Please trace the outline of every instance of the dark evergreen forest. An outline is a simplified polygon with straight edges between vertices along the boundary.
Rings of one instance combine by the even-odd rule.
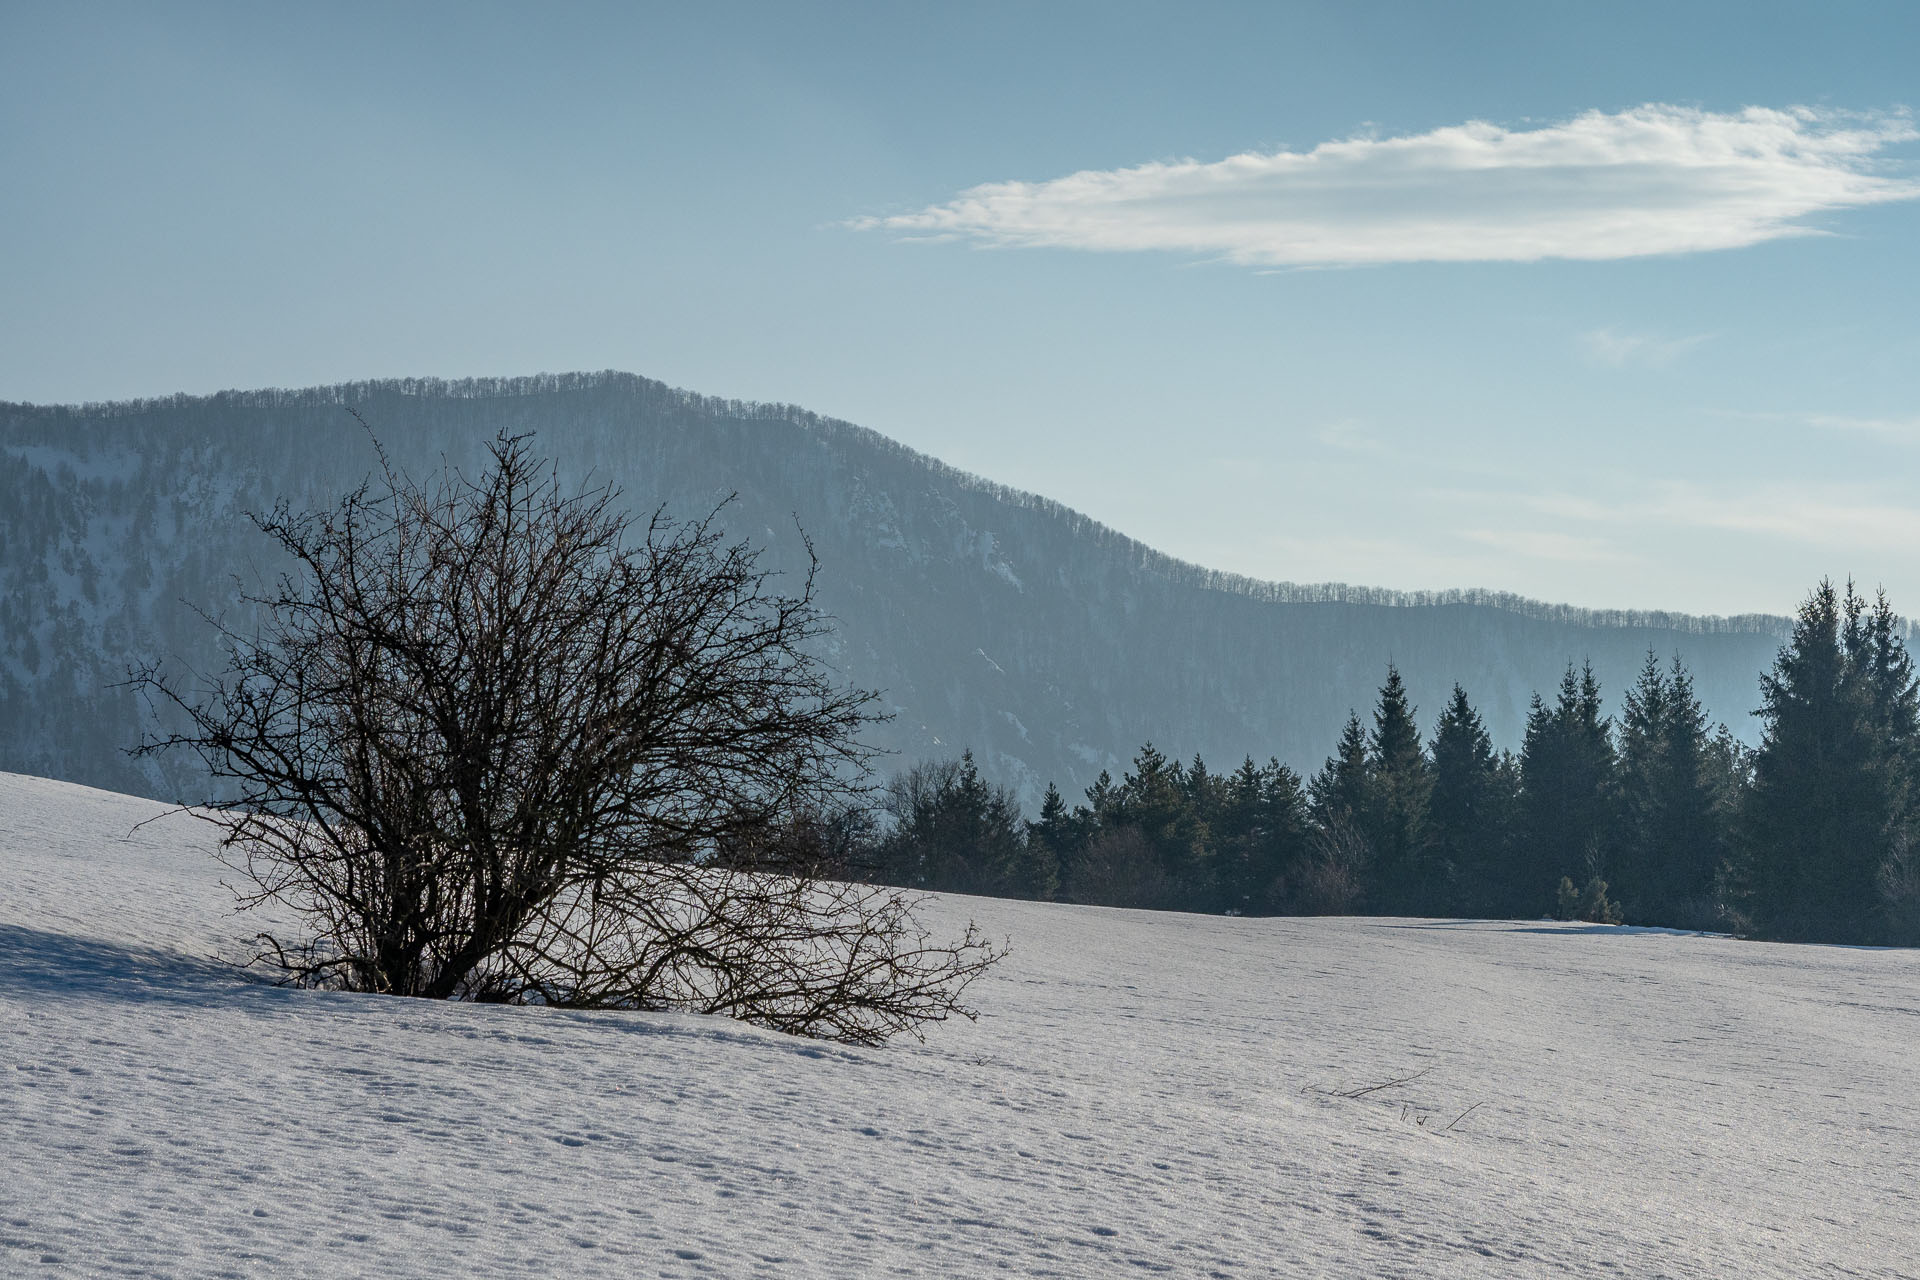
[[[1612,718],[1591,665],[1568,666],[1556,689],[1533,696],[1520,751],[1497,750],[1467,690],[1456,684],[1425,737],[1399,671],[1389,664],[1370,715],[1352,714],[1324,764],[1307,778],[1273,758],[1216,772],[1199,754],[1184,762],[1147,743],[1117,781],[1104,772],[1073,806],[1051,786],[1035,818],[1024,817],[1012,793],[983,779],[972,756],[918,765],[892,778],[874,815],[846,815],[840,829],[855,832],[842,850],[880,880],[927,889],[1131,907],[1242,914],[1350,914],[1557,919],[1728,931],[1780,940],[1920,945],[1920,689],[1899,621],[1887,600],[1822,583],[1807,600],[1759,691],[1764,732],[1756,750],[1709,720],[1684,661],[1651,652]]]

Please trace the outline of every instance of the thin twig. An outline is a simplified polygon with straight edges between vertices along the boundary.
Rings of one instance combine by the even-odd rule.
[[[1380,1091],[1408,1084],[1427,1075],[1434,1069],[1430,1066],[1412,1074],[1378,1084],[1349,1091],[1336,1092],[1333,1096],[1350,1099],[1357,1098]]]

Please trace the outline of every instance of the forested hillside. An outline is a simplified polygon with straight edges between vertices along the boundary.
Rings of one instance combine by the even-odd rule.
[[[238,585],[278,568],[244,513],[284,500],[298,508],[328,502],[378,465],[372,444],[347,409],[362,413],[402,468],[472,461],[496,432],[531,432],[568,478],[613,481],[636,507],[695,517],[735,493],[722,518],[730,532],[768,547],[771,564],[800,568],[802,528],[820,557],[820,600],[839,620],[828,658],[849,681],[880,690],[893,719],[872,733],[905,762],[972,749],[983,771],[1034,809],[1049,779],[1074,797],[1107,769],[1118,776],[1143,740],[1167,741],[1221,760],[1275,756],[1305,773],[1319,764],[1352,709],[1370,707],[1389,661],[1396,663],[1422,726],[1431,726],[1458,680],[1469,690],[1497,745],[1518,747],[1533,690],[1553,687],[1569,662],[1589,662],[1605,690],[1626,690],[1649,653],[1683,655],[1708,714],[1751,741],[1758,680],[1786,633],[1784,619],[1590,613],[1482,593],[1432,595],[1252,582],[1180,563],[1052,502],[973,478],[861,428],[789,407],[708,399],[627,374],[608,373],[453,383],[409,380],[72,407],[0,405],[0,768],[171,797],[179,781],[121,753],[139,738],[140,709],[121,683],[130,665],[152,658],[217,670],[197,609],[231,610]]]

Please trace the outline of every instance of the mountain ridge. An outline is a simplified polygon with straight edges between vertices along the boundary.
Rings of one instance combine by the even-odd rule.
[[[140,656],[134,635],[157,637],[202,666],[211,656],[176,605],[179,598],[234,607],[235,592],[212,581],[249,561],[245,509],[326,504],[373,468],[371,445],[344,409],[361,408],[403,468],[472,463],[493,433],[530,430],[571,476],[591,474],[621,486],[635,507],[663,502],[682,517],[733,494],[727,529],[766,548],[774,567],[798,564],[794,519],[822,549],[822,602],[841,624],[824,654],[853,682],[882,690],[895,722],[875,732],[903,761],[973,747],[987,771],[1032,803],[1050,779],[1072,796],[1102,769],[1118,772],[1144,739],[1215,758],[1273,754],[1305,770],[1327,752],[1348,710],[1367,708],[1388,660],[1398,661],[1418,702],[1435,711],[1454,678],[1467,683],[1500,741],[1514,746],[1529,695],[1552,687],[1566,663],[1592,659],[1615,699],[1648,650],[1685,652],[1710,707],[1738,731],[1789,619],[1576,608],[1483,589],[1419,592],[1260,580],[1179,560],[1061,503],[954,467],[868,428],[791,405],[707,397],[633,374],[610,371],[511,378],[388,379],[69,405],[0,404],[0,710],[0,765],[126,788],[162,791],[183,779],[108,766],[106,742],[127,738],[128,707],[87,705],[110,671]],[[48,656],[71,696],[45,690],[28,648]]]
[[[212,402],[250,408],[280,408],[318,403],[350,408],[375,395],[393,394],[477,400],[537,395],[626,383],[676,397],[700,408],[743,418],[787,421],[827,435],[846,433],[877,449],[889,450],[958,483],[1006,502],[1066,517],[1086,531],[1118,543],[1170,571],[1192,576],[1199,585],[1274,603],[1352,603],[1410,607],[1468,604],[1585,626],[1650,627],[1697,633],[1764,631],[1784,637],[1791,631],[1791,617],[1762,613],[1728,615],[1573,605],[1491,588],[1394,589],[1335,581],[1298,582],[1214,569],[1164,551],[1064,502],[961,468],[868,427],[790,403],[711,396],[621,369],[490,377],[445,378],[432,376],[356,380],[297,388],[268,387],[72,403],[0,402],[0,412],[67,412],[85,418],[124,416]]]

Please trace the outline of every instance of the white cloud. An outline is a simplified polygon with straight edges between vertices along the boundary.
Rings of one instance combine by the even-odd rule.
[[[1399,454],[1369,432],[1360,424],[1351,420],[1341,420],[1324,425],[1316,434],[1318,441],[1329,448],[1342,452],[1382,458],[1396,458]]]
[[[1767,494],[1744,500],[1705,500],[1688,512],[1676,512],[1700,526],[1747,532],[1773,534],[1806,543],[1836,546],[1883,546],[1892,541],[1909,545],[1920,540],[1920,509],[1884,503],[1864,503],[1841,497],[1836,499],[1804,498],[1786,494]]]
[[[1259,266],[1319,266],[1421,261],[1530,261],[1551,258],[1599,260],[1736,248],[1786,236],[1818,234],[1804,219],[1817,213],[1920,196],[1920,182],[1884,172],[1876,156],[1886,147],[1920,137],[1907,113],[1858,115],[1799,108],[1718,113],[1654,104],[1614,114],[1593,111],[1546,127],[1513,130],[1478,121],[1406,137],[1330,141],[1305,152],[1245,153],[1214,162],[1179,160],[1106,171],[1085,171],[1047,181],[986,183],[917,213],[856,219],[849,225],[920,238],[966,239],[988,245],[1120,251],[1174,250]]]
[[[1662,338],[1650,335],[1623,332],[1610,328],[1600,328],[1580,335],[1579,342],[1588,359],[1595,363],[1612,367],[1635,365],[1664,368],[1710,338],[1707,333],[1676,338]]]

